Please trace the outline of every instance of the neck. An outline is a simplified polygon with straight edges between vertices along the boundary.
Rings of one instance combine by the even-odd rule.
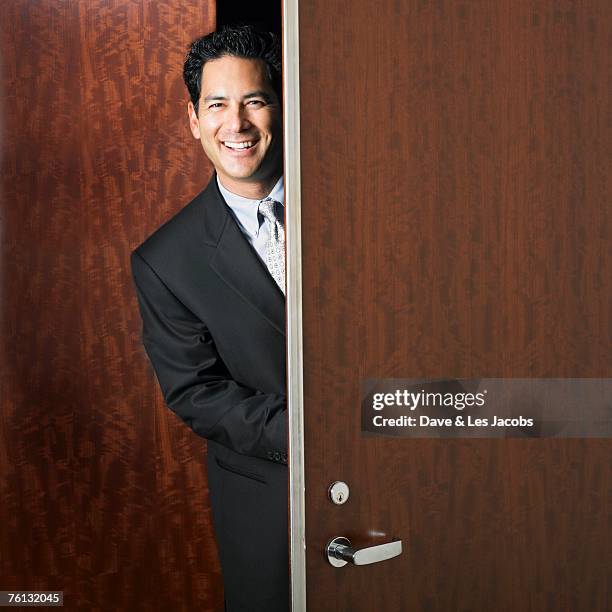
[[[237,195],[250,199],[259,200],[265,197],[269,194],[282,174],[280,172],[267,179],[245,182],[231,178],[221,174],[218,175],[221,183],[227,190]]]

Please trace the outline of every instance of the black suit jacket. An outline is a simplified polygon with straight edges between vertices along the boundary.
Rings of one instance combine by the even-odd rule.
[[[284,296],[242,232],[221,195],[214,175],[205,190],[160,228],[132,253],[131,263],[143,324],[142,340],[155,371],[167,405],[196,433],[208,440],[208,473],[211,502],[224,580],[228,611],[288,610],[286,359]]]

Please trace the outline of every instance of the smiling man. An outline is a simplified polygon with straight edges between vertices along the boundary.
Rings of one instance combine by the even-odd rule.
[[[248,199],[259,199],[268,194],[280,176],[282,168],[281,116],[278,96],[268,79],[266,66],[262,60],[227,56],[205,63],[202,72],[200,101],[196,111],[196,105],[190,101],[188,107],[191,129],[194,137],[201,140],[204,151],[215,167],[220,183],[227,189]]]
[[[284,192],[282,170],[281,66],[280,47],[276,36],[245,26],[222,29],[193,42],[184,65],[184,79],[191,97],[187,108],[191,133],[198,139],[216,171],[207,187],[132,253],[131,263],[143,324],[142,339],[168,406],[198,435],[207,439],[207,460],[210,497],[225,587],[225,605],[228,612],[286,612],[289,608],[287,492],[287,438],[285,372],[285,327]]]

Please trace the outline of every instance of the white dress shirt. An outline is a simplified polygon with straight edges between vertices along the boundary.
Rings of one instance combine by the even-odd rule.
[[[284,180],[282,174],[277,182],[267,197],[260,200],[251,199],[232,193],[222,185],[217,174],[216,179],[221,193],[225,201],[231,209],[239,227],[249,242],[255,249],[265,266],[265,255],[266,247],[269,237],[268,224],[264,222],[263,217],[258,212],[259,203],[268,197],[279,202],[284,206]]]

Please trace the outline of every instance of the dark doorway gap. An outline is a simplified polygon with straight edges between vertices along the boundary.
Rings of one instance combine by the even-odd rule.
[[[252,24],[262,29],[274,32],[281,37],[281,19],[282,7],[281,0],[263,0],[246,2],[242,0],[219,0],[217,4],[217,29],[225,25],[244,23]]]

